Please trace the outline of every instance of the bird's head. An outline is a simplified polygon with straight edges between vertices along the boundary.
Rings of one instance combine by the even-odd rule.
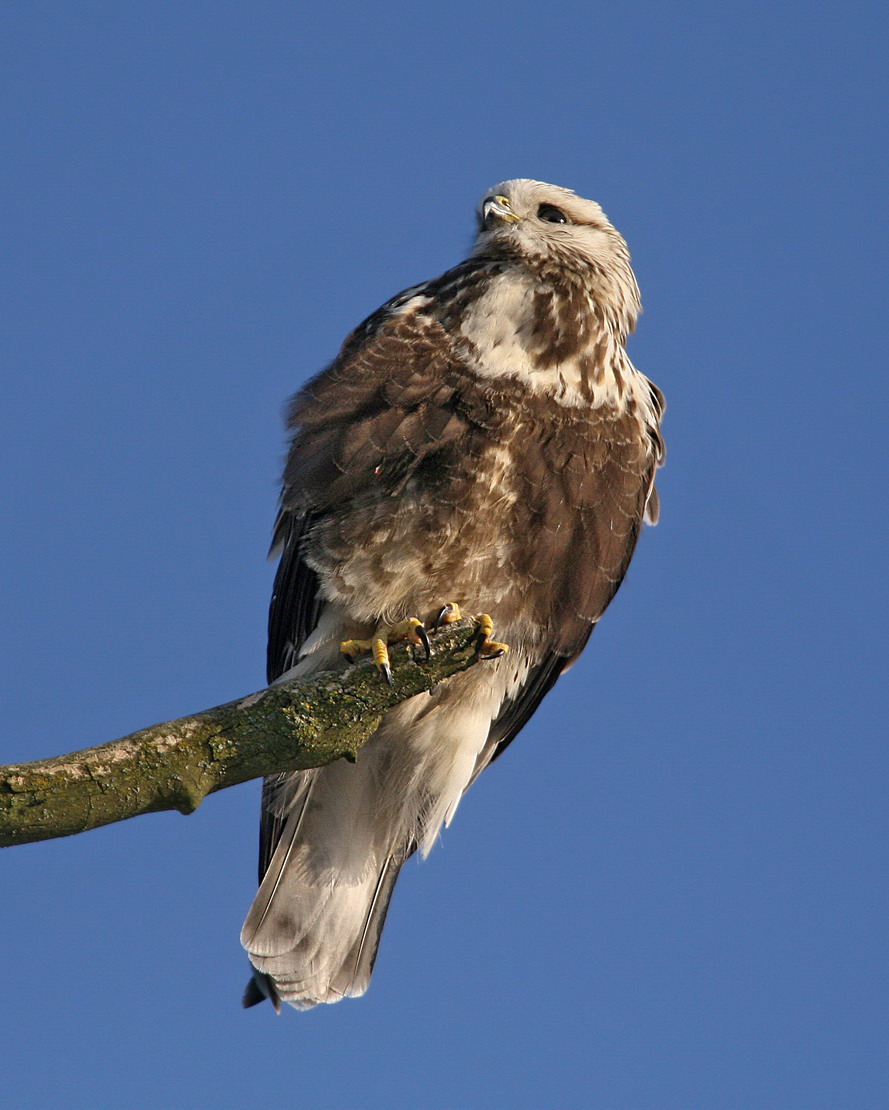
[[[478,234],[473,252],[474,256],[510,258],[523,262],[546,278],[557,278],[559,271],[571,275],[571,280],[581,280],[599,303],[615,312],[630,332],[641,309],[638,286],[630,264],[630,257],[626,242],[609,221],[598,204],[579,196],[571,190],[529,179],[513,179],[500,183],[484,194],[478,209]]]

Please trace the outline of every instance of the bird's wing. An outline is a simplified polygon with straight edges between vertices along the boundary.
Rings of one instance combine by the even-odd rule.
[[[309,511],[295,514],[282,511],[276,524],[272,554],[280,552],[280,558],[275,579],[269,613],[267,659],[267,680],[271,683],[295,664],[301,646],[316,627],[324,600],[319,598],[317,576],[307,565],[303,557],[303,542],[313,520]]]
[[[650,382],[654,422],[643,429],[629,416],[604,412],[592,421],[592,433],[582,439],[580,451],[568,452],[557,435],[538,450],[518,457],[518,466],[542,465],[550,476],[550,481],[528,481],[528,488],[539,491],[525,503],[527,534],[537,537],[526,553],[525,572],[531,580],[544,581],[549,567],[570,564],[573,568],[552,598],[552,617],[546,650],[529,672],[521,687],[504,703],[478,759],[472,780],[509,745],[559,678],[579,657],[597,622],[620,587],[633,555],[644,520],[656,524],[658,509],[655,476],[665,454],[659,425],[665,408],[662,393]]]
[[[305,561],[304,546],[314,524],[375,486],[389,490],[405,483],[430,456],[466,436],[470,422],[462,412],[451,344],[443,328],[428,317],[401,311],[407,302],[425,299],[422,285],[399,294],[355,329],[345,342],[338,358],[292,399],[288,422],[294,433],[284,477],[284,487],[271,553],[281,555],[270,606],[267,679],[272,682],[297,662],[301,646],[316,627],[325,603],[318,593],[318,577]]]
[[[311,514],[307,512],[294,514],[281,511],[276,526],[271,553],[281,552],[275,579],[268,620],[267,679],[271,683],[296,664],[301,646],[316,627],[325,601],[319,596],[317,576],[305,562],[302,551],[305,534],[311,523]],[[261,882],[273,855],[288,815],[301,787],[302,779],[289,773],[266,777],[263,784],[260,831],[259,878]]]

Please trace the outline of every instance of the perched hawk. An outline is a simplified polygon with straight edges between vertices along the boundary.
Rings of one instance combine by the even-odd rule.
[[[243,1000],[247,1006],[265,997],[301,1008],[363,994],[368,986],[390,898],[402,863],[418,848],[425,856],[476,776],[508,745],[558,678],[579,654],[626,573],[644,519],[656,521],[655,471],[665,455],[660,429],[662,393],[630,363],[624,347],[641,307],[626,243],[597,205],[564,188],[520,178],[497,185],[480,202],[477,238],[470,258],[442,276],[394,297],[350,334],[336,360],[295,397],[289,415],[293,431],[275,540],[281,559],[271,601],[268,680],[344,666],[343,653],[372,645],[385,677],[387,641],[400,634],[416,641],[445,613],[491,614],[494,626],[480,649],[489,659],[390,710],[354,765],[342,759],[324,768],[268,778],[263,791],[259,890],[241,934],[256,971]]]

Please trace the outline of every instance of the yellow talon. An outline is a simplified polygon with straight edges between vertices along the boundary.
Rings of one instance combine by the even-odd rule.
[[[509,645],[490,639],[494,626],[491,616],[483,612],[475,617],[480,625],[477,650],[481,659],[495,659],[509,652]]]

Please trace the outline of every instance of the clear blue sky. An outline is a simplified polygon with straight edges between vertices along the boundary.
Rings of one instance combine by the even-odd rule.
[[[886,114],[884,3],[629,3],[320,5],[312,15],[299,3],[12,2],[3,9],[3,272],[3,758],[11,762],[87,746],[260,688],[271,568],[264,559],[276,502],[284,400],[335,353],[346,331],[390,295],[462,258],[481,190],[512,175],[547,179],[597,199],[630,242],[646,308],[630,354],[669,397],[661,526],[646,533],[628,579],[585,654],[503,759],[477,783],[433,856],[402,876],[368,996],[305,1014],[239,1009],[247,969],[237,935],[254,890],[258,783],[213,796],[194,817],[160,814],[62,841],[10,850],[0,860],[2,1102],[31,1109],[267,1106],[665,1110],[882,1110],[889,1102],[886,948],[886,159],[877,146]]]

